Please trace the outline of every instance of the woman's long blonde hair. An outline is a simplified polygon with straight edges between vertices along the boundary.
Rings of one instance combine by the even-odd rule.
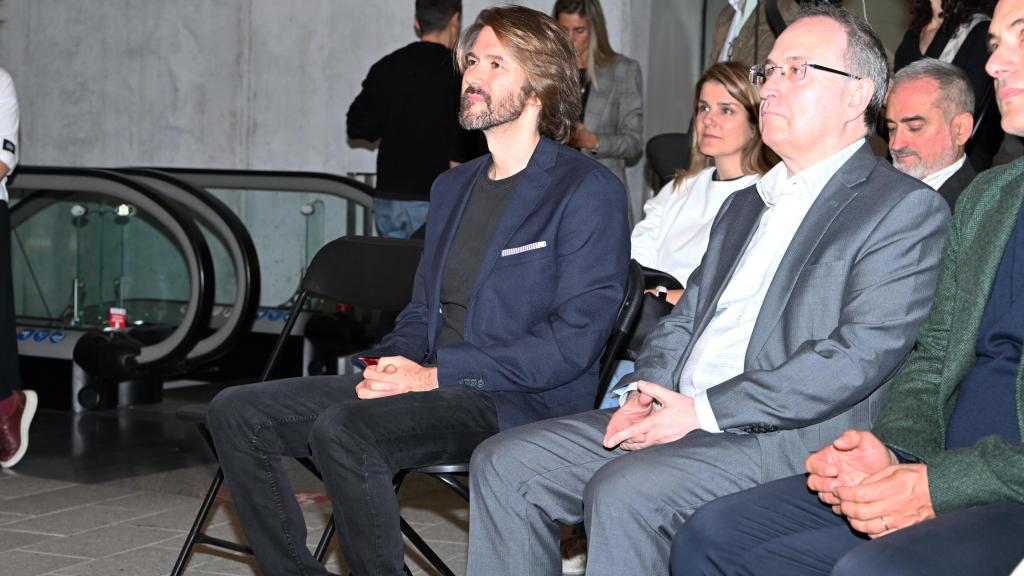
[[[599,0],[557,0],[552,10],[552,17],[557,20],[559,14],[577,14],[585,18],[590,29],[590,39],[586,65],[587,75],[592,85],[596,88],[598,84],[598,70],[609,66],[618,58],[618,54],[611,47],[608,37],[606,25],[601,6]]]
[[[679,171],[672,187],[677,190],[682,181],[706,168],[714,166],[714,159],[701,153],[695,127],[698,116],[701,90],[706,83],[715,82],[723,86],[726,90],[743,108],[746,112],[753,136],[743,150],[742,170],[745,175],[757,173],[762,175],[779,161],[779,157],[763,143],[759,128],[759,97],[756,87],[750,83],[748,68],[737,62],[719,62],[706,69],[696,84],[693,106],[694,127],[691,132],[692,138],[690,165],[685,171]]]

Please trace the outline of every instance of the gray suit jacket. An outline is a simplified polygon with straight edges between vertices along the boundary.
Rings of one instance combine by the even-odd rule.
[[[936,192],[873,155],[866,143],[829,180],[801,223],[771,283],[757,319],[745,355],[745,372],[708,390],[708,398],[721,430],[730,433],[756,433],[763,452],[818,450],[849,428],[868,429],[878,412],[882,394],[914,344],[918,326],[930,308],[949,217],[948,206]],[[647,338],[633,373],[623,381],[647,380],[674,388],[696,340],[712,319],[719,299],[754,232],[765,206],[753,186],[735,193],[723,205],[712,228],[709,246],[700,266],[691,274],[683,299]]]
[[[599,138],[599,151],[593,156],[625,183],[625,166],[639,160],[643,151],[643,115],[642,78],[640,66],[635,60],[619,55],[614,63],[597,71],[597,85],[591,88],[584,116],[584,125]]]

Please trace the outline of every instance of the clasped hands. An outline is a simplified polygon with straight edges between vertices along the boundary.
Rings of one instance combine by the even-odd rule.
[[[609,449],[619,446],[626,450],[638,450],[651,446],[671,442],[683,437],[691,431],[700,427],[697,418],[693,399],[689,396],[676,392],[654,383],[640,380],[636,391],[631,392],[628,399],[613,415],[607,426],[603,442],[604,446]]]
[[[374,399],[411,392],[422,392],[438,388],[437,367],[425,367],[402,356],[388,356],[379,358],[377,365],[367,366],[363,372],[363,380],[354,388],[359,399]]]
[[[816,493],[821,501],[831,506],[834,513],[846,517],[852,528],[872,538],[876,538],[934,517],[935,513],[930,497],[926,464],[899,464],[897,458],[879,439],[869,432],[849,430],[829,446],[810,456],[806,462],[809,488]]]

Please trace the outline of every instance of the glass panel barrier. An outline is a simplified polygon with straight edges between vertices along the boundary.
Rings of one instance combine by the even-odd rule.
[[[181,324],[184,314],[182,304],[188,301],[190,287],[188,270],[183,251],[164,226],[150,215],[127,202],[98,194],[27,190],[15,188],[11,194],[19,199],[29,193],[44,206],[14,229],[12,263],[15,282],[15,307],[17,316],[36,319],[44,326],[110,330],[122,320],[133,326],[172,327]],[[126,310],[113,321],[111,309]]]
[[[166,197],[178,203],[197,223],[211,251],[215,278],[215,295],[209,335],[197,344],[188,356],[188,364],[195,365],[208,363],[228,353],[251,328],[259,301],[259,264],[254,244],[243,223],[231,209],[206,190],[192,185],[172,175],[154,170],[138,169],[124,169],[119,172],[158,191]]]
[[[211,310],[213,269],[209,250],[194,222],[153,189],[115,174],[96,170],[34,167],[21,166],[10,184],[12,232],[12,263],[21,354],[69,359],[78,335],[88,331],[126,330],[142,346],[137,358],[140,372],[152,366],[165,366],[183,358],[206,330]],[[42,350],[35,345],[50,342],[58,348]],[[44,329],[47,336],[39,338]]]
[[[314,255],[325,243],[344,235],[369,235],[373,233],[371,188],[364,183],[337,175],[301,172],[263,172],[220,170],[159,169],[197,186],[204,188],[226,204],[238,215],[250,233],[259,257],[261,269],[260,307],[265,309],[261,317],[282,316],[280,312],[266,310],[286,307],[294,295],[305,270]]]

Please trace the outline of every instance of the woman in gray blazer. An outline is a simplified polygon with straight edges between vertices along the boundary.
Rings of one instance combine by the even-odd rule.
[[[641,69],[636,61],[615,52],[610,46],[603,14],[599,0],[557,0],[551,13],[569,36],[575,48],[581,81],[583,110],[575,135],[569,144],[591,155],[611,170],[625,184],[625,166],[641,159],[643,148],[643,110]]]

